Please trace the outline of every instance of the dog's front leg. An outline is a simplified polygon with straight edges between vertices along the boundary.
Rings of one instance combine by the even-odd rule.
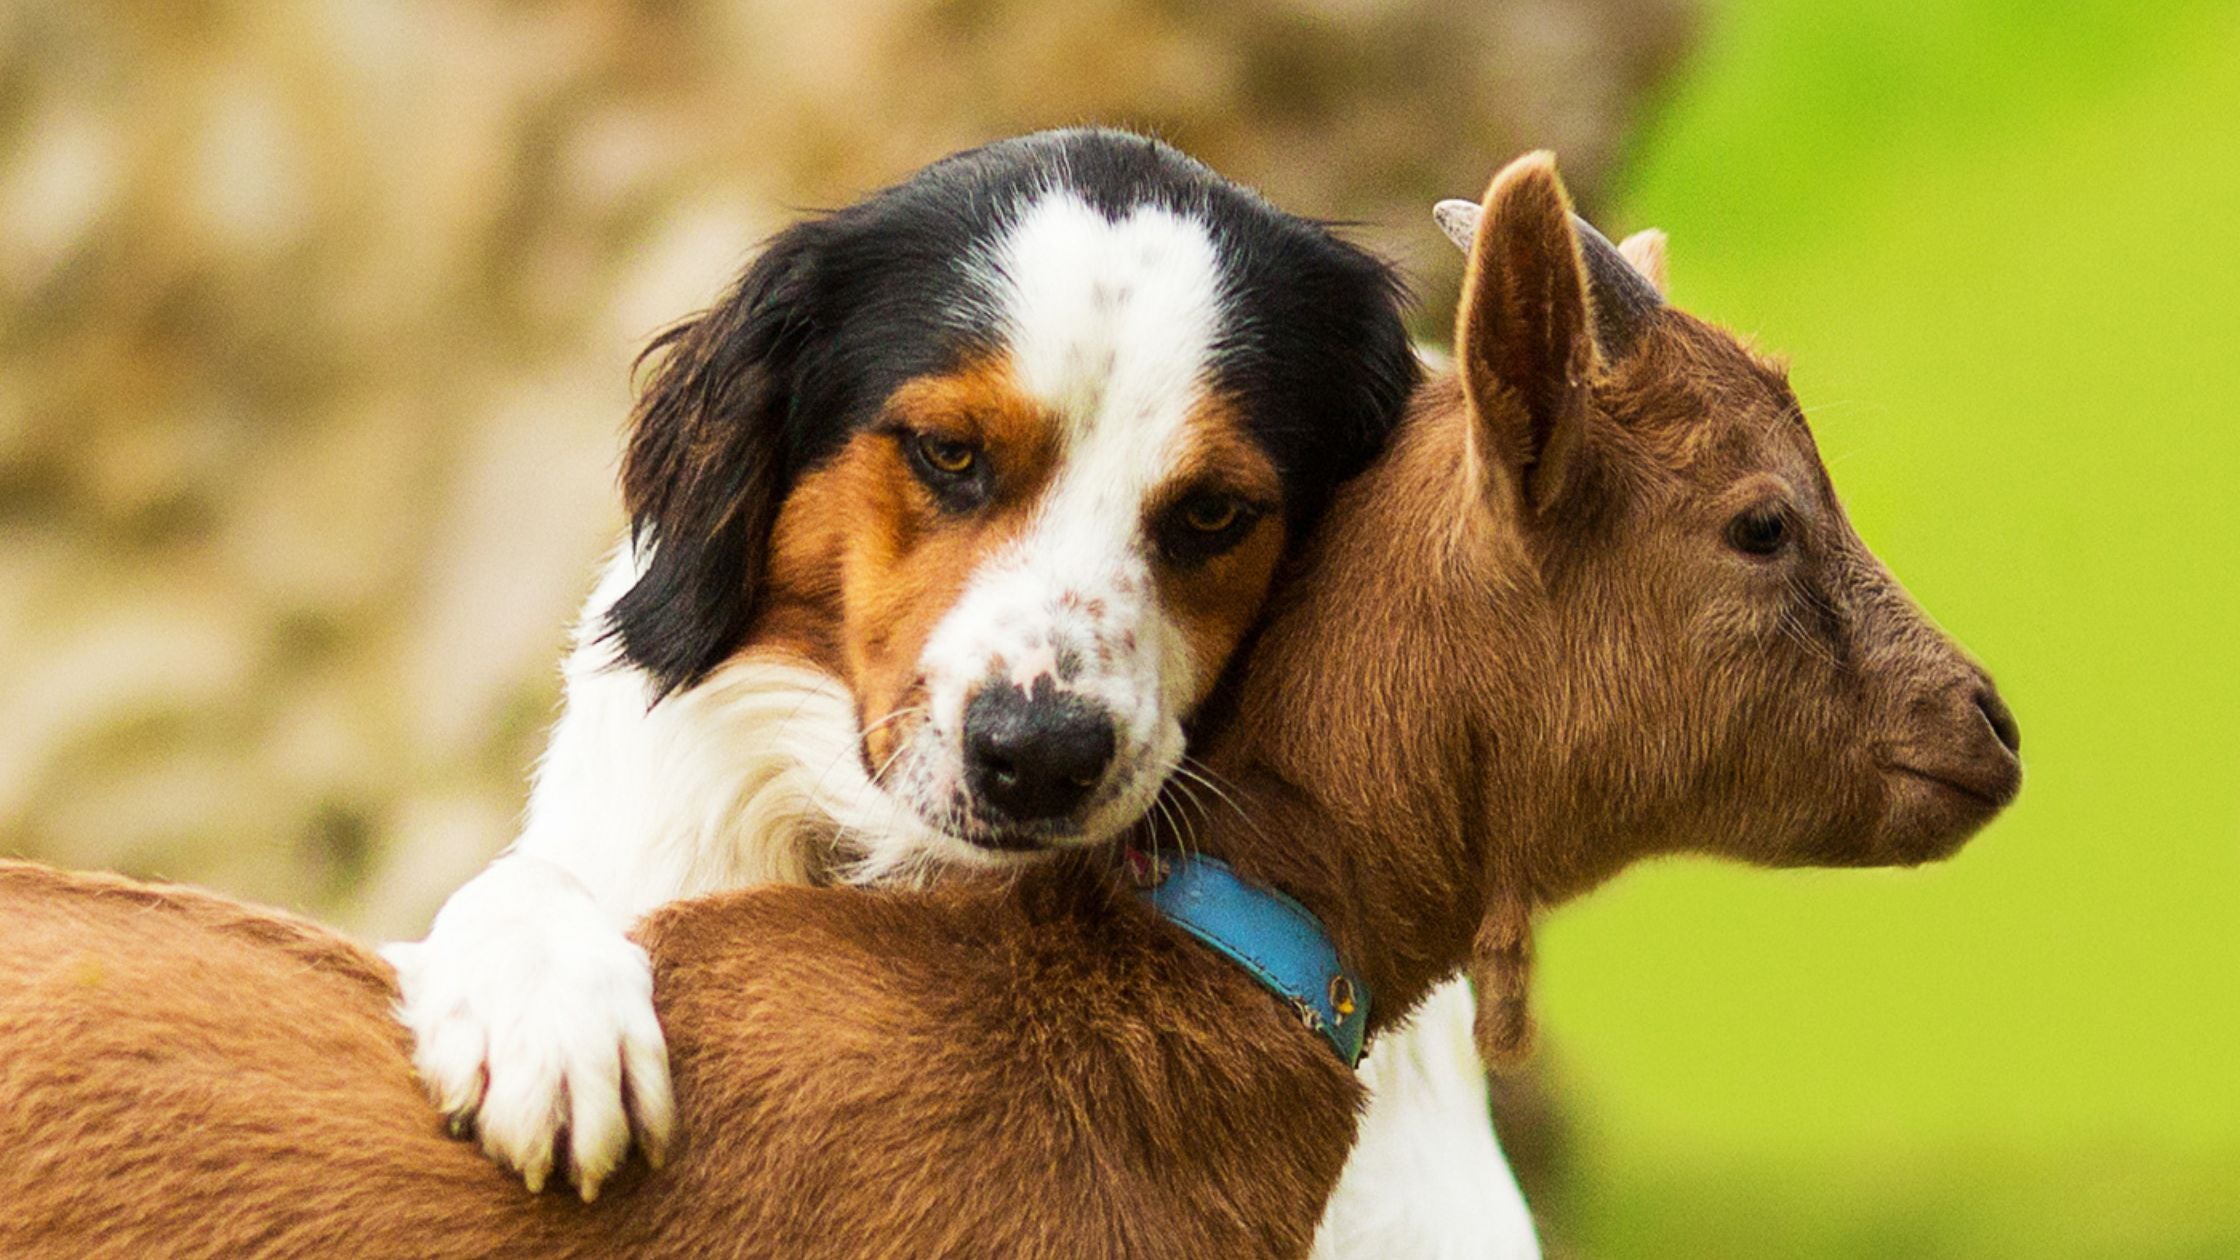
[[[382,951],[398,972],[402,997],[397,1014],[415,1037],[415,1063],[430,1094],[459,1130],[471,1127],[490,1156],[520,1173],[533,1191],[542,1188],[558,1156],[557,1135],[566,1128],[568,1173],[587,1202],[626,1156],[634,1133],[650,1161],[658,1165],[675,1125],[666,1049],[652,1001],[652,976],[646,955],[611,920],[580,881],[549,861],[517,851],[503,856],[450,897],[422,942],[391,945]]]

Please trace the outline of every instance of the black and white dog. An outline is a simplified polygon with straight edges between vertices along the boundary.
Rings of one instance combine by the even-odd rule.
[[[1387,265],[1150,139],[1079,129],[1010,140],[950,157],[865,201],[783,231],[714,307],[659,338],[624,460],[623,486],[633,531],[593,593],[566,668],[566,700],[517,842],[445,905],[424,942],[391,947],[422,1074],[444,1109],[537,1188],[559,1160],[588,1199],[636,1140],[658,1161],[672,1126],[666,1059],[645,959],[623,931],[664,901],[768,881],[913,879],[943,864],[995,865],[1108,840],[1143,817],[1185,758],[1186,733],[1251,629],[1293,543],[1306,536],[1334,489],[1378,452],[1418,373],[1398,316],[1401,289]]]

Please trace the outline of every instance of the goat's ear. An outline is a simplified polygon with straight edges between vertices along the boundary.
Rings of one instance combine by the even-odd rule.
[[[786,416],[792,359],[808,317],[804,235],[797,229],[780,236],[712,308],[658,336],[644,357],[659,359],[635,406],[622,472],[624,499],[640,564],[638,580],[609,610],[609,630],[627,661],[649,673],[657,699],[694,683],[723,661],[742,642],[758,604],[771,533],[783,494]]]
[[[1636,232],[1626,237],[1617,247],[1623,258],[1652,285],[1660,296],[1669,297],[1668,268],[1668,239],[1663,231],[1651,228]]]
[[[1457,319],[1455,349],[1461,380],[1474,415],[1471,433],[1472,470],[1490,501],[1510,507],[1521,522],[1533,519],[1561,497],[1573,463],[1582,453],[1589,385],[1597,357],[1585,272],[1568,196],[1549,153],[1536,152],[1515,160],[1494,178],[1477,215]]]
[[[1532,1048],[1533,1030],[1529,999],[1532,964],[1532,930],[1529,904],[1520,897],[1502,895],[1489,907],[1475,934],[1469,968],[1477,1002],[1473,1036],[1482,1059],[1490,1066],[1510,1066],[1522,1061]]]

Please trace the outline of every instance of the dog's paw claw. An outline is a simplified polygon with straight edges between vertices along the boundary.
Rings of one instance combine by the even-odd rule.
[[[517,1171],[531,1191],[542,1190],[559,1164],[587,1202],[627,1157],[635,1133],[651,1163],[664,1155],[673,1123],[665,1046],[653,1008],[651,966],[642,950],[603,918],[582,888],[546,865],[494,867],[453,897],[426,943],[394,950],[403,997],[397,1013],[415,1037],[414,1063],[454,1137],[474,1136],[496,1162]]]

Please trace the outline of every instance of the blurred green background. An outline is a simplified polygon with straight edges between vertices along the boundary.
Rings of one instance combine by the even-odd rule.
[[[802,206],[839,204],[957,146],[1037,126],[1096,120],[1150,127],[1298,211],[1349,219],[1417,276],[1425,336],[1444,336],[1460,263],[1425,214],[1527,147],[1554,147],[1583,205],[1610,229],[1667,228],[1677,301],[1784,352],[1857,525],[1929,610],[1992,665],[2021,720],[2030,779],[2018,806],[1951,864],[1916,872],[1770,874],[1673,861],[1631,873],[1544,927],[1541,1064],[1505,1091],[1504,1129],[1556,1254],[1598,1256],[2240,1256],[2240,582],[2240,316],[2240,7],[2232,3],[1757,0],[1079,0],[737,0],[305,0],[23,0],[0,8],[0,852],[198,880],[383,936],[416,933],[439,900],[507,841],[552,704],[563,631],[618,523],[611,480],[631,352],[658,326],[709,299],[758,239]]]
[[[2021,721],[2029,781],[2017,806],[1949,865],[1918,872],[1769,874],[1676,863],[1633,872],[1545,930],[1544,1014],[1582,1125],[1578,1244],[1591,1255],[2240,1256],[2240,570],[2240,242],[2240,12],[2228,3],[1970,3],[1737,4],[1716,12],[1693,62],[1635,140],[1609,216],[1670,230],[1676,300],[1788,354],[1827,461],[1862,533],[1934,615],[1992,667]]]

